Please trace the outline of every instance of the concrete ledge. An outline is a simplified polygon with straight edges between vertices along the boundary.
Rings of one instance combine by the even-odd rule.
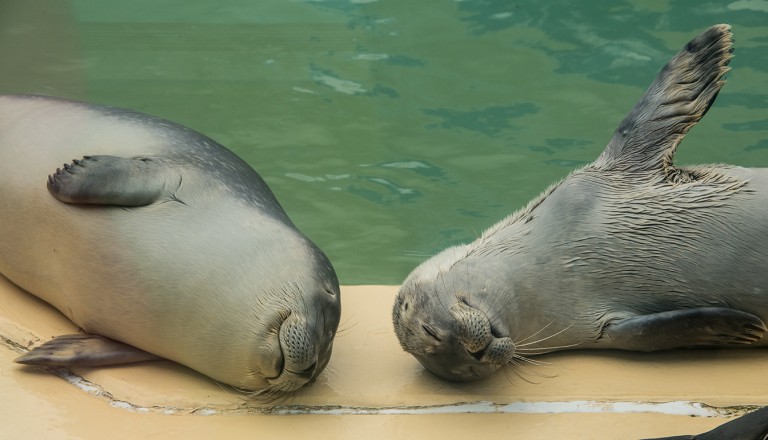
[[[77,332],[76,327],[54,309],[0,277],[0,387],[5,397],[0,402],[0,430],[9,438],[146,438],[151,436],[197,438],[248,436],[266,433],[298,438],[325,436],[332,438],[440,438],[507,434],[516,438],[636,438],[704,432],[756,406],[768,405],[768,354],[763,350],[684,350],[653,354],[589,351],[552,354],[536,358],[549,364],[517,375],[510,371],[472,384],[451,384],[436,379],[400,349],[389,322],[396,286],[346,286],[342,287],[343,316],[331,363],[314,386],[282,401],[266,404],[255,401],[173,362],[151,362],[107,368],[47,369],[24,367],[11,362],[20,352],[56,335]]]

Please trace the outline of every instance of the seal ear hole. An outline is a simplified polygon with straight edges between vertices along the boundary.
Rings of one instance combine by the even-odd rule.
[[[434,330],[429,327],[428,325],[424,324],[422,324],[422,328],[425,333],[430,337],[435,340],[441,343],[441,339],[435,334]]]

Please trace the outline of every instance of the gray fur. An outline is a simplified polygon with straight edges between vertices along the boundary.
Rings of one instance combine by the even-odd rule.
[[[0,105],[0,273],[24,289],[52,304],[88,333],[113,339],[140,349],[131,353],[123,344],[108,344],[98,338],[57,338],[56,342],[18,361],[39,364],[96,365],[111,360],[147,359],[147,352],[182,363],[213,378],[239,388],[263,392],[292,391],[315,379],[327,364],[340,315],[340,296],[336,273],[324,253],[294,226],[264,181],[250,166],[213,140],[180,125],[132,111],[38,96],[1,96]],[[60,168],[63,162],[84,156]]]
[[[648,90],[620,125],[604,152],[595,162],[570,174],[520,211],[499,222],[471,244],[449,248],[416,268],[401,286],[393,311],[395,330],[403,348],[439,376],[454,380],[468,380],[488,374],[508,363],[488,361],[487,350],[495,350],[492,358],[517,360],[549,351],[582,348],[613,348],[648,351],[681,347],[731,345],[766,346],[768,338],[763,338],[768,309],[768,170],[720,165],[677,167],[672,162],[675,149],[686,132],[705,114],[723,84],[732,45],[730,26],[717,24],[692,40],[664,67]],[[450,311],[460,302],[476,311],[461,316],[484,315],[486,323],[478,335],[489,331],[493,338],[482,338],[485,348],[466,343],[478,336],[466,334],[467,324]],[[509,337],[514,342],[505,355],[498,355],[499,343]]]

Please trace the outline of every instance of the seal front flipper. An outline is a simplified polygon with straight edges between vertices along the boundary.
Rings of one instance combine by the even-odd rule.
[[[594,164],[597,168],[621,171],[665,171],[670,179],[677,177],[672,162],[675,149],[689,129],[701,119],[710,107],[724,83],[723,75],[729,70],[727,66],[732,56],[732,36],[729,25],[722,24],[711,27],[693,39],[674,57],[664,67],[628,115],[623,119],[604,151]]]
[[[99,336],[86,334],[72,334],[59,336],[31,350],[25,354],[15,359],[16,363],[31,365],[62,366],[85,366],[89,367],[122,364],[152,360],[158,360],[162,358],[129,345]]]
[[[168,168],[157,159],[147,158],[126,158],[114,156],[100,155],[98,156],[85,156],[80,160],[73,160],[72,164],[67,164],[48,177],[48,190],[59,201],[75,204],[93,204],[127,206],[146,206],[170,194],[169,188],[173,183],[173,176],[177,177],[175,184],[179,186],[181,177],[175,173],[168,173]]]
[[[651,351],[698,346],[714,346],[748,344],[758,341],[768,329],[760,318],[752,314],[733,309],[716,307],[703,307],[663,312],[620,319],[607,323],[600,338],[609,340],[612,347],[628,350]]]

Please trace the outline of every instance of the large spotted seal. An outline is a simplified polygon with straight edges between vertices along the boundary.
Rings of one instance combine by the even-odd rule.
[[[294,226],[264,181],[250,166],[213,140],[177,124],[132,111],[44,97],[3,95],[0,99],[0,267],[0,272],[14,283],[55,306],[88,334],[59,337],[23,356],[17,361],[30,364],[69,365],[105,365],[161,357],[177,361],[224,383],[243,389],[266,393],[295,390],[315,379],[328,363],[340,316],[340,294],[336,274],[325,254]],[[60,163],[85,155],[60,169]]]
[[[686,132],[705,114],[722,86],[733,47],[729,25],[715,25],[692,40],[666,65],[631,112],[623,120],[601,156],[595,162],[572,173],[521,210],[498,223],[472,243],[447,249],[418,266],[402,284],[393,308],[394,328],[402,346],[437,376],[462,382],[490,374],[499,367],[529,360],[527,356],[560,349],[603,348],[648,351],[693,346],[768,345],[765,323],[768,318],[768,170],[721,165],[678,167],[673,164],[673,153]]]

